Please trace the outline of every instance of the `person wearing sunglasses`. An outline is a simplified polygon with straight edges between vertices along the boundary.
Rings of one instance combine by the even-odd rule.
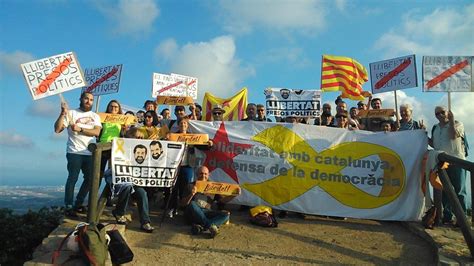
[[[435,115],[439,123],[433,126],[431,138],[429,140],[429,145],[436,150],[445,152],[449,155],[465,160],[466,159],[465,150],[465,135],[463,123],[455,120],[453,112],[442,106],[437,106],[435,109]],[[466,173],[464,169],[451,163],[446,170],[465,215],[466,215],[467,205],[466,178]],[[443,208],[443,213],[442,220],[443,224],[454,224],[453,217],[452,208],[446,195],[443,190],[442,200]]]
[[[157,115],[155,111],[149,111],[145,112],[143,125],[144,126],[140,127],[140,131],[142,131],[146,139],[152,139],[157,140],[155,139],[160,139],[160,128],[158,127],[158,123],[159,123]]]
[[[222,107],[221,105],[217,104],[218,105],[214,105],[211,111],[212,115],[212,120],[215,121],[223,121],[223,119],[225,111]]]

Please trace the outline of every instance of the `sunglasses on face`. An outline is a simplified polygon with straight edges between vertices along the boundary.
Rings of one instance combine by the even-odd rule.
[[[214,112],[213,115],[221,115],[223,113],[219,112]]]

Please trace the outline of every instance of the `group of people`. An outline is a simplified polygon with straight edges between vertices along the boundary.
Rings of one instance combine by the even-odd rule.
[[[155,101],[147,100],[143,106],[144,110],[136,113],[124,113],[137,116],[137,123],[133,125],[123,125],[115,123],[101,123],[99,115],[91,111],[94,99],[92,94],[85,92],[81,94],[79,108],[70,110],[66,103],[61,103],[61,112],[54,125],[56,134],[66,129],[68,133],[67,152],[66,156],[68,175],[65,187],[65,216],[77,216],[77,212],[85,212],[84,202],[90,187],[92,175],[92,154],[87,148],[91,142],[108,142],[117,137],[157,140],[167,140],[166,132],[189,133],[189,120],[202,120],[202,108],[197,104],[190,105],[188,114],[184,106],[174,106],[175,119],[171,119],[171,111],[166,107],[158,114],[158,107]],[[189,145],[179,168],[175,189],[165,191],[166,201],[170,201],[170,217],[177,214],[178,209],[184,209],[184,214],[190,223],[192,233],[197,234],[208,231],[211,237],[217,236],[219,226],[229,221],[229,212],[221,208],[217,210],[212,209],[213,202],[220,202],[219,207],[234,197],[220,197],[216,195],[208,195],[197,192],[195,180],[208,181],[209,171],[206,166],[196,166],[193,162],[194,149],[209,149],[213,144],[211,140],[207,145]],[[386,131],[427,129],[422,121],[415,121],[412,116],[412,107],[406,103],[400,106],[400,121],[390,117],[370,118],[358,115],[370,106],[376,110],[382,108],[382,100],[377,98],[369,99],[369,103],[358,102],[356,107],[349,108],[339,96],[336,100],[336,112],[333,116],[329,102],[322,105],[322,115],[314,120],[314,125],[335,127],[356,130]],[[438,105],[435,110],[435,115],[439,122],[433,129],[429,144],[436,150],[443,151],[450,155],[465,159],[464,148],[464,131],[463,124],[455,120],[452,112]],[[149,215],[149,199],[156,191],[148,187],[130,186],[121,189],[116,206],[113,213],[118,223],[125,224],[127,221],[124,216],[131,197],[137,202],[142,231],[150,232],[154,231]],[[467,208],[467,199],[465,181],[465,170],[456,166],[449,166],[448,174],[465,212]],[[251,103],[246,106],[246,117],[243,121],[273,122],[265,114],[265,105]],[[453,223],[453,216],[449,203],[443,196],[443,223]],[[213,121],[222,121],[226,110],[219,105],[214,105],[211,111]],[[106,113],[121,114],[123,111],[119,102],[114,99],[107,104]],[[296,117],[275,117],[275,122],[298,123],[308,123],[309,120]],[[101,164],[101,175],[105,174],[106,165],[110,165],[110,151],[103,153]],[[75,184],[77,183],[80,171],[84,174],[84,178],[74,203],[73,201]]]

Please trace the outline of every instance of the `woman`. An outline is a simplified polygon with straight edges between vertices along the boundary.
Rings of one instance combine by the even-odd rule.
[[[160,139],[160,129],[158,126],[159,121],[155,111],[149,111],[145,112],[143,125],[144,126],[140,127],[140,130],[144,135],[146,139]]]
[[[400,122],[399,131],[407,130],[426,129],[425,125],[423,124],[423,120],[420,120],[420,122],[414,121],[412,117],[412,112],[413,110],[410,104],[401,104],[399,108],[401,117]]]
[[[99,136],[99,142],[101,143],[112,142],[113,138],[120,137],[122,130],[125,130],[123,125],[116,123],[102,123],[102,128],[101,132]],[[120,103],[116,100],[111,100],[108,104],[106,109],[106,113],[113,114],[122,114],[122,109]],[[109,161],[111,156],[111,151],[107,150],[102,153],[101,164],[101,175],[104,171],[106,166],[107,161]],[[110,168],[110,163],[109,166]]]

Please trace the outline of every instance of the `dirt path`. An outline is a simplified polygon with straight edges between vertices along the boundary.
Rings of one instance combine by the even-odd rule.
[[[190,228],[181,217],[166,220],[161,228],[158,228],[160,217],[158,211],[152,211],[152,220],[156,230],[150,235],[139,230],[138,217],[133,213],[133,222],[127,226],[126,238],[135,255],[134,261],[128,265],[185,264],[365,264],[388,265],[411,264],[435,264],[435,254],[430,245],[404,228],[400,223],[350,219],[343,221],[310,216],[304,220],[290,215],[287,219],[279,219],[279,228],[265,228],[252,225],[247,221],[247,214],[234,210],[231,216],[231,223],[222,227],[218,236],[214,239],[209,239],[207,235],[194,236],[190,234]]]

